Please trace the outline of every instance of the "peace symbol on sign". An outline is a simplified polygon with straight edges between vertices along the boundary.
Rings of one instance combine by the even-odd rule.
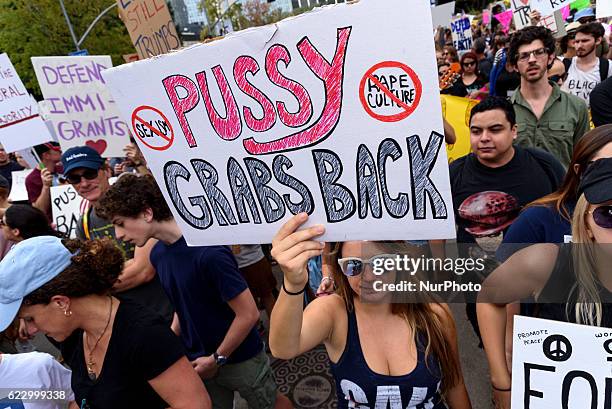
[[[565,337],[565,336],[558,334],[548,336],[544,341],[543,346],[543,352],[546,357],[551,360],[557,362],[562,362],[567,361],[571,357],[572,351],[572,346],[568,338]]]

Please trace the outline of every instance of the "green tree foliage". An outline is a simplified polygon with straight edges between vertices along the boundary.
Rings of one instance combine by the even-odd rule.
[[[242,13],[241,9],[242,7],[238,1],[234,0],[201,0],[199,4],[199,9],[205,12],[209,24],[203,27],[201,33],[201,39],[205,39],[226,34],[224,33],[219,33],[219,24],[222,20],[229,19],[232,23],[233,27],[238,27],[240,30],[240,21]],[[229,8],[227,5],[229,1]]]
[[[300,14],[306,11],[311,10],[314,6],[299,9],[295,9],[292,13],[285,13],[279,8],[272,8],[266,0],[245,0],[241,1],[233,0],[228,0],[230,5],[229,9],[224,9],[227,5],[226,0],[202,0],[200,3],[200,9],[206,11],[210,25],[204,27],[201,33],[201,37],[203,40],[220,34],[212,27],[222,19],[229,19],[232,23],[234,30],[238,30],[270,24],[277,22],[287,17]]]
[[[41,95],[32,66],[30,58],[34,56],[65,56],[76,50],[58,0],[0,0],[0,50],[7,53],[25,85],[39,99]],[[125,26],[118,16],[117,10],[113,9],[99,21],[82,44],[80,49],[87,49],[90,55],[111,55],[114,65],[123,64],[122,55],[135,52]],[[65,6],[74,28],[78,41],[95,17],[116,0],[64,0]]]

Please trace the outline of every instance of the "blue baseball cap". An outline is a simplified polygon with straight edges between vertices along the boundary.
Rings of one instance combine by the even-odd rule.
[[[4,331],[14,320],[19,310],[25,296],[31,293],[50,281],[67,268],[71,263],[72,254],[62,243],[60,238],[52,236],[38,236],[18,243],[11,249],[0,263],[0,331]]]
[[[574,16],[574,21],[578,21],[580,19],[584,17],[595,17],[595,14],[592,8],[584,8],[586,9],[579,10]]]
[[[61,158],[64,171],[64,174],[68,174],[72,170],[76,168],[88,168],[97,170],[101,168],[105,161],[96,150],[87,146],[80,146],[71,148],[64,152]]]

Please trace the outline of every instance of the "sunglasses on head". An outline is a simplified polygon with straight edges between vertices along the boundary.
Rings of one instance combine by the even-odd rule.
[[[393,254],[379,254],[381,255],[376,255],[368,259],[362,259],[358,257],[350,257],[337,259],[342,273],[349,277],[357,276],[364,272],[367,265],[371,265],[377,268],[383,268],[382,272],[377,272],[374,270],[374,275],[381,275],[384,271],[384,264],[387,259],[395,259],[397,256]]]
[[[612,229],[612,205],[603,205],[605,206],[600,206],[593,210],[588,212],[592,215],[595,222],[599,227],[608,229]]]
[[[76,173],[72,172],[65,176],[66,180],[71,184],[77,184],[81,182],[82,178],[84,178],[87,180],[92,180],[98,177],[98,170],[94,169],[90,169],[88,168],[83,171],[79,173]]]

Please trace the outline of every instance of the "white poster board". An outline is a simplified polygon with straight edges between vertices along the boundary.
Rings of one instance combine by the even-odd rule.
[[[473,41],[472,40],[472,31],[469,17],[460,17],[462,18],[454,19],[451,23],[451,29],[453,41],[453,45],[460,55],[471,50]]]
[[[11,190],[9,196],[9,200],[13,202],[22,201],[28,201],[28,196],[25,181],[32,169],[26,169],[19,171],[12,171],[12,183]]]
[[[83,212],[87,201],[78,195],[73,186],[69,185],[52,186],[50,190],[53,222],[52,225],[58,232],[65,234],[71,238],[76,238],[76,231],[78,224],[79,217]]]
[[[391,0],[332,5],[268,26],[238,32],[223,39],[143,61],[116,67],[103,73],[125,119],[129,121],[137,141],[189,245],[248,243],[269,243],[282,224],[294,214],[305,211],[311,215],[309,223],[323,223],[328,227],[322,241],[449,238],[455,235],[431,27],[430,7],[426,3]],[[385,21],[373,32],[372,21]],[[411,47],[406,47],[406,38],[411,38]]]
[[[529,15],[531,9],[530,6],[530,0],[511,0],[511,8],[513,13],[513,17],[516,29],[519,30],[531,24],[531,21]]]
[[[455,11],[455,1],[452,2],[433,7],[432,8],[432,24],[434,29],[440,26],[445,27],[449,27],[453,15]]]
[[[29,167],[30,168],[35,168],[40,162],[32,148],[27,148],[29,149],[25,149],[17,151],[16,154],[18,154],[22,157]]]
[[[47,142],[52,139],[39,114],[37,103],[28,93],[6,53],[1,53],[0,58],[0,142],[8,153]]]
[[[538,10],[543,16],[547,16],[552,15],[554,11],[559,10],[566,6],[571,4],[573,0],[531,0],[530,6],[532,10]]]
[[[113,65],[109,56],[71,56],[69,57],[32,57],[32,63],[49,111],[49,118],[53,124],[58,141],[64,151],[71,147],[87,145],[95,149],[104,157],[124,157],[122,149],[129,143],[129,133],[127,125],[120,119],[118,110],[100,73]]]
[[[571,324],[516,315],[514,319],[512,381],[512,408],[552,409],[567,408],[587,408],[608,409],[612,400],[612,329]]]
[[[608,0],[597,0],[596,5],[596,18],[603,18],[612,16],[612,1]]]
[[[565,24],[562,15],[562,13],[559,9],[552,14],[547,16],[542,17],[538,24],[539,26],[543,26],[551,30],[556,38],[560,38],[566,35]]]

